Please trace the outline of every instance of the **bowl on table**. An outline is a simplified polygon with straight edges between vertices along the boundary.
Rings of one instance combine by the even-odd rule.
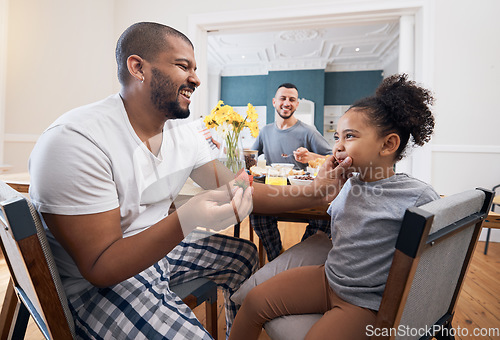
[[[294,164],[286,163],[272,163],[271,166],[272,169],[277,171],[281,174],[279,175],[282,176],[286,178],[289,175],[293,175],[293,172]]]
[[[291,185],[307,185],[313,182],[314,178],[314,176],[308,175],[295,175],[291,176],[288,176],[288,181],[289,181]]]

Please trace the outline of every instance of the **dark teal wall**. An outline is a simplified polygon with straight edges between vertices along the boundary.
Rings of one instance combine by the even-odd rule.
[[[267,75],[263,75],[261,76],[247,76],[225,77],[221,77],[221,99],[226,105],[235,106],[245,106],[249,103],[255,106],[263,106],[267,105]]]
[[[274,122],[275,110],[272,104],[272,100],[279,85],[286,82],[295,83],[299,92],[299,97],[315,101],[315,126],[323,134],[324,105],[349,105],[358,99],[375,94],[375,90],[383,79],[382,71],[330,72],[324,72],[324,70],[299,70],[297,71],[271,71],[268,75],[225,77],[221,77],[221,99],[225,104],[233,106],[245,106],[249,103],[255,106],[267,106],[267,123]]]
[[[357,100],[365,97],[374,95],[376,89],[383,79],[382,71],[368,71],[346,72],[332,72],[326,73],[325,80],[325,97],[324,99],[325,105],[349,105],[353,103]]]

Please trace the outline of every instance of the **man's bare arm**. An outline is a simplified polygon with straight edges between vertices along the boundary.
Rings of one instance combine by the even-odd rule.
[[[337,169],[333,156],[329,156],[323,165],[314,183],[308,186],[275,186],[258,183],[254,183],[254,187],[253,202],[254,212],[265,213],[276,213],[304,208],[319,206],[329,203],[339,192],[349,173],[348,169],[351,164],[351,159],[347,158]],[[204,188],[212,188],[217,185],[221,186],[234,180],[235,175],[221,163],[217,161],[212,161],[193,171],[191,177]]]
[[[244,191],[240,188],[235,188],[228,192],[224,190],[211,190],[195,196],[173,213],[160,221],[139,233],[128,237],[123,237],[120,222],[120,213],[118,208],[102,213],[72,216],[51,214],[43,214],[45,221],[52,233],[74,260],[84,278],[96,286],[104,287],[118,283],[137,274],[155,263],[167,254],[188,234],[197,227],[204,226],[219,230],[236,223],[237,219],[242,220],[250,213],[252,206],[252,187]]]
[[[96,286],[103,287],[118,283],[142,271],[158,261],[174,248],[184,237],[179,221],[175,213],[171,215],[144,231],[131,237],[124,238],[121,230],[119,208],[109,211],[95,214],[81,215],[69,215],[43,214],[44,219],[52,233],[74,260],[84,278]]]

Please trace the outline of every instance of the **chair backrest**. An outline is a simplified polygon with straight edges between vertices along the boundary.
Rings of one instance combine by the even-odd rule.
[[[2,251],[9,268],[14,288],[20,300],[27,309],[47,339],[66,339],[75,337],[74,323],[60,279],[46,236],[40,217],[29,200],[0,180],[0,231]]]
[[[438,331],[442,334],[451,333],[451,323],[459,293],[481,230],[481,225],[490,210],[493,192],[485,190],[471,190],[434,201],[418,208],[411,208],[407,210],[397,242],[395,254],[378,314],[375,329],[385,336],[376,338],[404,339],[431,338]]]

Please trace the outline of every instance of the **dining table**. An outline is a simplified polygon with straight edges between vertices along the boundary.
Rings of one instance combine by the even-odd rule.
[[[491,228],[500,229],[500,213],[494,211],[490,211],[482,226],[484,228]],[[492,203],[500,207],[500,195],[494,197]]]
[[[493,204],[498,205],[500,206],[500,194],[499,196],[495,196],[492,202]]]
[[[20,173],[8,173],[0,174],[0,180],[4,181],[4,182],[17,191],[21,193],[26,194],[29,192],[30,178],[29,173],[27,172],[22,172]]]

